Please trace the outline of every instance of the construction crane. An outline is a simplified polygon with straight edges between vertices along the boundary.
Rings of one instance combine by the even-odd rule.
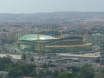
[[[39,34],[37,34],[38,43],[37,44],[38,52],[40,55],[40,41]]]
[[[62,30],[58,32],[60,32],[59,38],[62,38]]]
[[[86,42],[86,38],[88,34],[88,31],[86,31],[86,33],[83,38],[83,42],[85,43]]]
[[[17,45],[18,40],[17,42],[17,36],[13,30],[12,32],[14,40],[14,43]]]
[[[16,44],[15,50],[18,50],[17,47],[18,49],[18,45],[19,41],[17,40],[17,36],[13,30],[12,32],[13,37],[14,41],[15,46]]]
[[[39,61],[41,56],[40,53],[41,47],[40,43],[40,39],[39,34],[37,34],[37,38],[38,40],[37,44],[37,48],[39,56]]]

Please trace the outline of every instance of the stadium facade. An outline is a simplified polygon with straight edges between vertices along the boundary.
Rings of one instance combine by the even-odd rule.
[[[88,43],[84,42],[82,37],[74,37],[74,36],[63,38],[56,38],[51,36],[43,35],[39,34],[41,35],[37,34],[28,34],[26,35],[25,35],[21,37],[20,38],[18,42],[18,47],[20,50],[31,51],[36,51],[41,50],[42,51],[46,50],[51,51],[49,50],[53,51],[57,51],[56,50],[60,52],[63,51],[61,52],[65,52],[66,50],[66,52],[74,50],[72,51],[78,51],[83,50],[84,52],[84,50],[88,51],[92,49],[92,43]]]

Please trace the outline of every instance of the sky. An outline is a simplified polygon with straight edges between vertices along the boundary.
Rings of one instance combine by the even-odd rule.
[[[49,12],[66,12],[75,11],[86,12],[90,12],[88,11],[93,12],[104,12],[104,0],[0,0],[0,13],[34,13]]]

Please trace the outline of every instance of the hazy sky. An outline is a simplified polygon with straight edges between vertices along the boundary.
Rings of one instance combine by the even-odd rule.
[[[96,12],[94,11],[100,12],[104,12],[104,0],[0,0],[0,13],[32,13],[47,12],[62,12],[66,11],[64,12],[75,11],[83,11],[81,12],[87,11],[91,11]]]

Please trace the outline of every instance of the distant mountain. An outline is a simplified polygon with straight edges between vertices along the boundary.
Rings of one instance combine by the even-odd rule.
[[[4,23],[19,22],[76,22],[85,21],[89,21],[87,20],[91,21],[93,20],[94,21],[98,21],[96,22],[101,21],[101,22],[104,21],[104,12],[55,12],[53,13],[40,13],[26,14],[17,14],[3,13],[0,14],[0,23]]]

